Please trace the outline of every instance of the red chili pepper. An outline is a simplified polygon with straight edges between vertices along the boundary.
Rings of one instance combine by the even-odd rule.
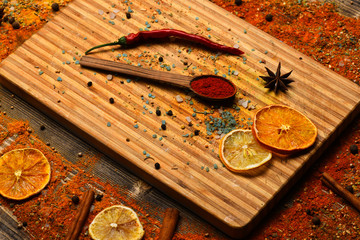
[[[144,40],[156,39],[160,39],[170,37],[175,37],[183,39],[202,44],[203,45],[214,50],[217,50],[229,53],[235,55],[240,55],[244,53],[240,50],[236,48],[226,46],[213,42],[206,38],[196,35],[187,33],[183,31],[171,29],[160,29],[162,30],[141,31],[136,34],[132,33],[126,36],[121,37],[115,42],[104,44],[96,46],[86,51],[85,54],[87,54],[92,50],[106,46],[120,45],[121,46],[131,46],[140,42]]]

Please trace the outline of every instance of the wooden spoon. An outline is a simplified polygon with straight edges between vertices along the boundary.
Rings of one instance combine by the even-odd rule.
[[[138,67],[133,65],[120,63],[87,56],[83,56],[80,60],[80,65],[84,67],[88,67],[93,68],[130,75],[138,77],[157,81],[162,82],[189,89],[202,98],[209,100],[216,101],[223,101],[233,99],[236,93],[236,86],[230,81],[222,77],[213,75],[205,75],[194,77],[171,73]],[[219,81],[225,81],[229,83],[233,86],[234,91],[231,95],[224,97],[210,97],[197,92],[191,87],[191,82],[205,77],[209,77],[219,79]]]

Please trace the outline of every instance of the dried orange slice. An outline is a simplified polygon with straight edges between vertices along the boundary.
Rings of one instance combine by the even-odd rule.
[[[96,215],[89,227],[89,232],[92,239],[97,240],[139,240],[143,238],[144,232],[143,228],[135,211],[131,208],[120,205],[116,205],[107,208],[102,211]]]
[[[283,105],[270,105],[262,108],[257,111],[254,117],[252,130],[255,138],[262,146],[276,153],[283,155],[290,155],[310,147],[315,142],[317,135],[317,128],[304,114],[290,107]]]
[[[267,150],[260,146],[254,138],[252,134],[251,130],[236,129],[230,132],[223,137],[220,142],[220,148],[219,155],[221,160],[228,169],[235,172],[240,172],[256,168],[264,164],[272,158],[271,152]]]
[[[50,179],[50,165],[47,159],[39,150],[31,148],[27,148],[25,149],[16,149],[6,153],[0,157],[0,194],[7,198],[17,200],[23,200],[41,191],[48,183]]]

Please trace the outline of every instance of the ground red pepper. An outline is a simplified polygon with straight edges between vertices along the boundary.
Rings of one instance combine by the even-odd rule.
[[[212,77],[204,77],[196,79],[190,83],[191,87],[194,91],[194,92],[198,93],[207,97],[216,98],[224,98],[231,97],[234,93],[235,90],[232,84],[220,78]]]

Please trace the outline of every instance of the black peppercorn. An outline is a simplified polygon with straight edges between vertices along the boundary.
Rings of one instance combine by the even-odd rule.
[[[59,4],[57,3],[53,3],[51,6],[52,10],[55,12],[59,11]]]
[[[112,98],[110,98],[109,101],[112,105],[114,103],[114,99]]]
[[[71,201],[75,204],[78,204],[80,201],[79,197],[75,195],[74,195],[71,200],[73,200]]]
[[[23,222],[22,225],[23,227],[27,227],[28,223],[27,225],[27,222]]]
[[[310,209],[307,209],[306,212],[306,214],[312,216],[313,214]]]
[[[0,24],[4,15],[4,8],[0,8]]]
[[[348,185],[344,188],[347,190],[351,193],[354,193],[354,190],[352,186],[350,185]]]
[[[43,125],[41,125],[40,128],[40,130],[45,130],[45,126]]]
[[[131,18],[131,14],[128,12],[126,12],[126,18],[129,19]]]
[[[156,170],[160,169],[160,164],[159,163],[155,163],[155,169],[158,169]]]
[[[170,116],[174,115],[173,114],[172,110],[168,110],[170,111],[167,111],[167,115]]]
[[[358,154],[358,146],[354,144],[350,146],[350,151],[353,155]]]
[[[16,21],[12,23],[13,30],[14,29],[19,29],[20,27],[20,25],[18,21]]]
[[[161,127],[162,130],[166,130],[166,125],[164,124],[162,124]]]
[[[163,62],[163,57],[159,57],[159,62]]]
[[[312,223],[315,225],[320,225],[321,221],[320,221],[319,217],[315,216],[312,218]]]
[[[13,17],[9,17],[8,20],[8,21],[11,25],[14,21],[15,23],[15,18]]]
[[[92,86],[92,82],[90,80],[87,84],[88,87],[91,87]]]
[[[95,197],[96,202],[97,201],[101,201],[103,197],[103,195],[101,194],[97,194]]]
[[[198,136],[200,132],[200,130],[195,130],[194,133],[197,137]]]
[[[238,6],[239,6],[243,3],[242,0],[235,0],[235,5]]]
[[[273,15],[272,14],[268,14],[265,16],[265,20],[269,22],[271,22],[273,19]]]
[[[159,116],[161,116],[161,112],[158,108],[156,111],[156,115]]]

